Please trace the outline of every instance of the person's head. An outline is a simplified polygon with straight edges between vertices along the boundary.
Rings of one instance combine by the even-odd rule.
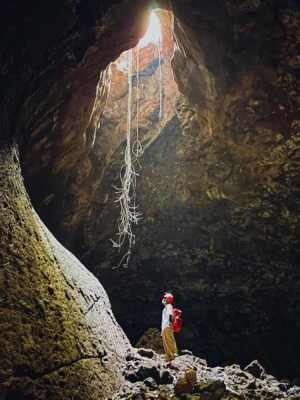
[[[168,292],[166,292],[163,296],[162,303],[165,305],[174,303],[173,302],[174,298],[172,294]]]

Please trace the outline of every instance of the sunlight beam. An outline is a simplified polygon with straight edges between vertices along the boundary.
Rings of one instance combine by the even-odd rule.
[[[159,19],[153,10],[150,15],[150,19],[148,28],[145,34],[140,40],[138,44],[139,47],[144,47],[151,43],[157,43],[161,41],[161,27]]]

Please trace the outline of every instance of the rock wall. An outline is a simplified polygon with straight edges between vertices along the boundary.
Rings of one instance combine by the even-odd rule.
[[[121,373],[126,353],[131,346],[113,316],[108,298],[102,286],[92,274],[68,251],[60,245],[43,224],[33,209],[24,188],[16,149],[0,150],[0,171],[1,193],[0,201],[1,239],[0,294],[1,303],[0,320],[0,396],[2,400],[56,399],[97,399],[109,396],[119,388],[123,381]]]

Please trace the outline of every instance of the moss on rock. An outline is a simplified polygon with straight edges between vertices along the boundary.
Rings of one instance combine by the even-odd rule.
[[[125,359],[125,354],[130,344],[114,319],[106,293],[98,281],[74,256],[61,246],[42,223],[32,207],[24,188],[16,149],[0,150],[0,174],[1,196],[0,202],[1,242],[0,288],[1,292],[0,328],[0,362],[1,368],[0,397],[6,399],[74,399],[98,399],[113,392],[122,383],[121,366]]]

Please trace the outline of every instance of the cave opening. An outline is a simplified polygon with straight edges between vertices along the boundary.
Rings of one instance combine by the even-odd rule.
[[[135,243],[134,225],[137,225],[142,218],[142,213],[139,209],[136,186],[142,169],[141,159],[148,146],[155,140],[155,132],[164,121],[163,112],[168,113],[170,98],[179,96],[174,83],[171,87],[166,85],[173,79],[171,68],[171,60],[174,45],[173,40],[172,24],[173,16],[171,12],[157,9],[151,11],[148,26],[144,35],[133,49],[125,50],[110,66],[110,85],[106,103],[99,119],[98,146],[103,147],[102,143],[105,138],[113,142],[112,151],[122,145],[120,151],[124,159],[119,171],[120,183],[114,184],[116,200],[113,201],[119,204],[120,214],[116,222],[118,229],[115,240],[111,240],[113,247],[124,253],[116,268],[120,266],[127,267],[130,260],[132,249]],[[114,124],[114,136],[108,128]],[[124,142],[126,131],[126,146],[124,150],[122,141]],[[112,202],[112,195],[108,193],[108,201]],[[146,99],[151,92],[151,98]]]

